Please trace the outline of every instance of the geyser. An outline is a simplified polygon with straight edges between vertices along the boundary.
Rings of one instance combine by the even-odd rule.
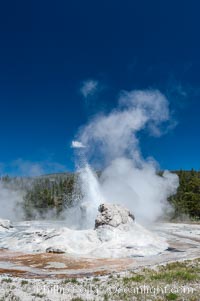
[[[107,115],[101,114],[96,116],[85,126],[81,128],[72,147],[76,145],[77,163],[79,171],[83,197],[81,202],[81,206],[84,210],[85,227],[90,228],[96,215],[98,206],[104,202],[122,204],[134,213],[138,221],[147,222],[153,222],[171,209],[167,200],[169,196],[175,193],[178,186],[178,176],[165,170],[162,176],[158,175],[157,170],[158,164],[151,158],[144,159],[141,153],[139,144],[138,133],[143,130],[154,136],[158,137],[168,129],[172,127],[168,101],[163,94],[156,90],[154,91],[123,91],[119,97],[118,106]],[[91,166],[100,168],[101,172],[98,178]]]
[[[2,221],[0,240],[0,247],[27,252],[50,252],[65,253],[71,256],[91,257],[95,258],[102,257],[131,257],[155,255],[166,250],[168,245],[164,239],[145,229],[138,222],[150,222],[154,221],[170,209],[167,198],[175,192],[178,186],[178,177],[166,170],[161,177],[157,171],[157,164],[152,158],[143,159],[140,149],[138,134],[141,130],[146,130],[150,135],[159,136],[163,133],[163,125],[169,128],[170,122],[169,101],[158,91],[132,91],[121,93],[118,106],[106,115],[101,114],[92,119],[86,126],[82,127],[72,145],[76,149],[78,172],[78,192],[74,201],[75,206],[66,212],[66,221],[52,223],[45,222],[15,223],[13,228],[7,227],[8,221]],[[1,189],[1,193],[6,200],[7,190]],[[100,171],[96,174],[96,165]],[[78,230],[71,228],[80,228]]]

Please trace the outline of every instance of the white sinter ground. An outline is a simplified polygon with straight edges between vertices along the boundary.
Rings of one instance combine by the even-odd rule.
[[[49,247],[52,250],[58,250],[66,253],[66,255],[85,257],[102,258],[113,258],[132,257],[156,255],[167,249],[168,245],[163,238],[147,230],[136,222],[135,221],[133,215],[126,209],[117,205],[106,204],[96,219],[96,224],[95,229],[79,230],[70,229],[64,226],[62,222],[44,222],[40,221],[34,222],[23,222],[15,223],[13,228],[2,228],[0,234],[0,248],[7,248],[11,250],[26,252],[45,252]]]

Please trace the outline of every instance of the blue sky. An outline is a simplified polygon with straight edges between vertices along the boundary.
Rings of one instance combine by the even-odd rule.
[[[158,138],[141,135],[141,147],[144,157],[152,156],[159,162],[162,169],[183,169],[200,168],[199,158],[200,148],[199,130],[200,102],[200,36],[199,1],[143,1],[125,0],[95,1],[90,0],[80,1],[52,0],[16,1],[3,1],[0,5],[0,141],[0,173],[18,174],[22,175],[69,170],[74,170],[73,151],[70,144],[79,127],[84,124],[94,115],[100,112],[108,112],[116,106],[120,90],[149,89],[158,89],[168,97],[173,117],[178,122],[175,128],[162,137]]]

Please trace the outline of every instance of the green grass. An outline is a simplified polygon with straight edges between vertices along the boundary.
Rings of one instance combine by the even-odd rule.
[[[35,297],[40,298],[44,298],[46,296],[43,294],[37,293],[33,293],[32,296]]]
[[[109,301],[109,297],[108,294],[104,294],[104,299],[102,300],[106,301]]]
[[[140,282],[144,280],[145,278],[145,276],[141,275],[134,275],[136,276],[128,277],[124,277],[123,280],[124,284],[126,284],[130,282]]]
[[[194,266],[189,265],[189,262],[176,262],[168,264],[165,266],[161,266],[157,272],[148,273],[150,274],[149,276],[150,280],[161,281],[163,281],[167,283],[180,282],[188,283],[200,279],[200,269],[198,265],[198,264]]]
[[[176,294],[171,292],[172,293],[170,293],[165,296],[168,301],[174,300],[178,300],[177,299],[179,296]]]
[[[94,278],[93,279],[94,282],[98,282],[99,280],[100,279],[96,277]]]
[[[131,296],[131,289],[144,285],[148,285],[151,287],[159,287],[164,288],[167,284],[170,287],[176,286],[180,288],[185,285],[194,289],[194,293],[190,292],[187,296],[180,292],[179,291],[179,295],[171,292],[171,293],[164,295],[158,295],[154,296],[152,300],[168,301],[173,300],[182,300],[186,297],[188,297],[184,300],[191,301],[200,301],[199,297],[197,299],[198,292],[195,292],[195,286],[200,280],[200,262],[198,259],[191,261],[177,262],[166,264],[168,265],[159,266],[155,269],[143,268],[138,274],[134,273],[134,274],[127,277],[120,279],[115,278],[116,282],[121,282],[120,286],[123,286],[124,289],[128,291],[122,295],[116,295],[116,300],[130,300]],[[135,293],[134,295],[138,301],[142,301],[144,296],[141,296]]]
[[[179,281],[188,282],[198,279],[199,277],[196,273],[192,273],[185,271],[181,271],[182,270],[178,271],[173,271],[159,272],[152,275],[150,275],[150,280],[163,281],[168,282],[166,283],[171,283]]]
[[[6,279],[3,279],[1,280],[2,284],[3,282],[7,283],[11,283],[13,280],[10,278],[4,278]]]
[[[26,280],[22,280],[21,282],[21,286],[27,285],[29,282]]]
[[[66,279],[62,281],[62,284],[73,283],[74,284],[78,284],[79,283],[77,279],[75,278],[68,278],[70,279]]]

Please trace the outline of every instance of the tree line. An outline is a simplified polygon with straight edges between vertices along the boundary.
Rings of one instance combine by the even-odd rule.
[[[178,171],[174,171],[179,177],[179,186],[177,190],[177,193],[169,198],[169,202],[173,205],[174,209],[174,216],[172,217],[177,218],[186,215],[193,219],[200,219],[200,171],[196,171],[193,169],[189,171],[180,170]]]
[[[20,177],[12,178],[7,176],[1,178],[2,183],[9,189],[18,190],[23,190],[23,203],[18,205],[23,207],[22,208],[27,219],[33,219],[37,216],[44,217],[47,212],[51,210],[54,212],[55,217],[59,217],[63,211],[71,207],[80,200],[81,194],[78,183],[78,175],[74,173],[68,173],[64,174],[56,174],[33,178],[18,178]],[[196,171],[193,169],[189,171],[180,170],[172,172],[175,173],[179,176],[179,180],[180,184],[175,195],[171,196],[168,200],[174,208],[174,212],[171,219],[175,219],[186,215],[193,219],[200,219],[200,171]],[[162,171],[158,174],[162,177]]]

